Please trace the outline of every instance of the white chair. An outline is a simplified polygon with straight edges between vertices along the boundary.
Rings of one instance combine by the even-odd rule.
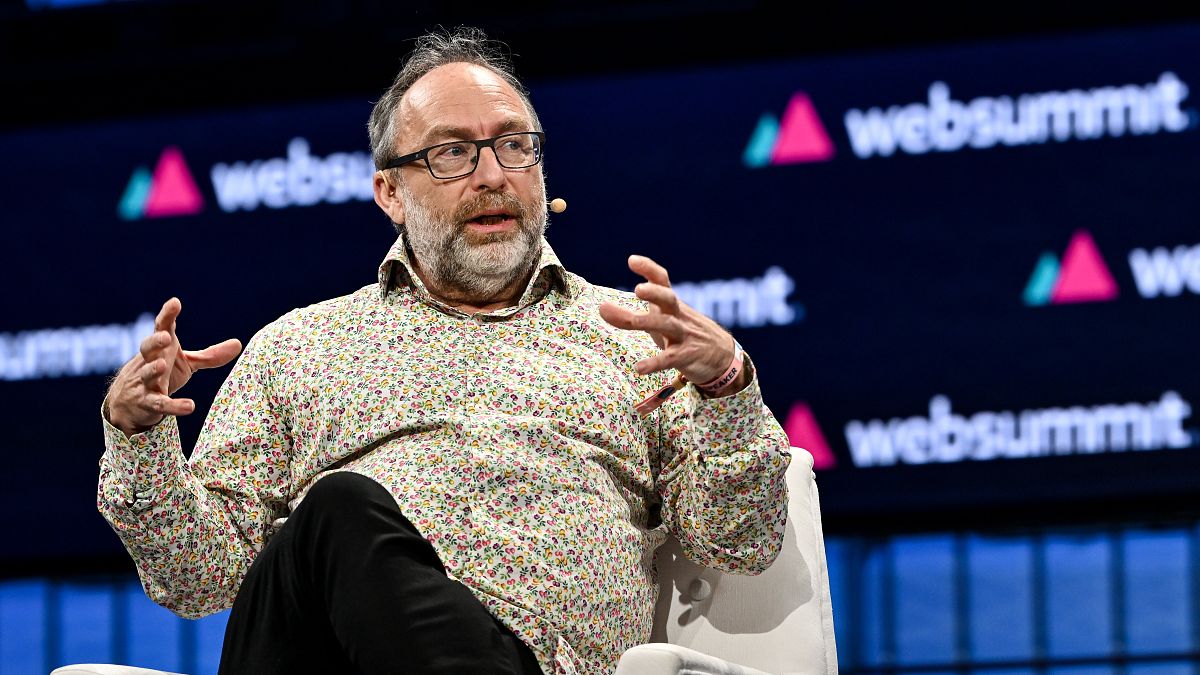
[[[678,543],[671,539],[656,552],[661,589],[650,643],[633,647],[623,654],[615,675],[835,675],[838,671],[833,621],[819,499],[811,453],[793,447],[793,460],[788,470],[789,512],[783,548],[777,561],[765,572],[755,577],[727,574],[697,565],[684,557]]]
[[[789,514],[783,549],[775,563],[764,573],[754,577],[726,574],[694,564],[684,557],[678,543],[671,539],[656,552],[661,589],[650,643],[635,646],[624,653],[614,675],[835,675],[838,671],[832,612],[819,501],[812,456],[803,449],[793,448],[793,460],[788,470]],[[50,675],[178,675],[134,667],[96,664],[79,664],[57,668]]]

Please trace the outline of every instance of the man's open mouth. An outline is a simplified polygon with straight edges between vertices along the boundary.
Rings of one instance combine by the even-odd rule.
[[[499,214],[490,214],[477,216],[469,220],[468,222],[484,225],[497,225],[513,219],[512,215],[504,213]]]

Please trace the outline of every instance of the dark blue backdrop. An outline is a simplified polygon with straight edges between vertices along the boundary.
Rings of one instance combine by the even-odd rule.
[[[623,266],[628,253],[645,253],[665,264],[692,300],[723,317],[759,366],[766,400],[797,442],[818,454],[823,508],[829,530],[926,528],[946,523],[1016,522],[1024,516],[1182,507],[1196,496],[1200,457],[1191,405],[1200,399],[1200,362],[1194,345],[1200,299],[1199,139],[1194,88],[1200,81],[1200,28],[1179,27],[1057,40],[1014,42],[628,76],[528,83],[546,129],[548,194],[568,199],[569,211],[553,217],[549,237],[566,266],[595,282],[628,288],[638,281]],[[0,326],[0,392],[4,413],[5,490],[0,493],[0,561],[120,554],[120,544],[94,509],[94,491],[102,442],[98,413],[107,378],[101,371],[142,316],[174,294],[184,301],[179,334],[195,348],[229,337],[245,339],[287,310],[369,285],[394,233],[373,202],[355,197],[354,178],[365,181],[366,121],[375,91],[355,100],[28,131],[0,136],[0,181],[7,246],[0,248],[4,319]],[[1002,99],[1025,109],[1022,143],[860,157],[850,139],[852,121],[875,117],[875,134],[897,133],[918,144],[961,102],[960,122],[980,139]],[[1078,254],[1109,272],[1071,277],[1115,296],[1091,302],[1028,304],[1025,294],[1040,258],[1052,261],[1032,295],[1066,273],[1068,245],[1081,230],[1087,235]],[[157,164],[167,148],[177,148],[203,202],[199,214],[156,217],[146,197]],[[747,166],[744,154],[762,124],[768,150],[776,136],[819,148],[825,133],[834,151],[827,161]],[[201,409],[181,425],[189,444],[226,370],[201,375],[187,389]],[[985,449],[1024,417],[1024,440],[1046,456],[1015,457]],[[221,190],[239,186],[243,206],[262,197],[278,205],[225,212]],[[797,91],[806,94],[816,118],[788,119],[784,113]],[[874,440],[876,461],[856,460],[849,446],[865,434]],[[1139,282],[1131,258],[1139,249],[1153,262]],[[1175,296],[1148,287],[1177,274]],[[949,90],[944,105],[930,100],[937,81]],[[1123,134],[1104,105],[1126,122]]]

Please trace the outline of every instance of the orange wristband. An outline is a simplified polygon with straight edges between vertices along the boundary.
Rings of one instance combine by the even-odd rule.
[[[669,384],[661,388],[643,401],[636,405],[636,410],[640,415],[645,416],[659,407],[672,395],[686,384],[686,378],[681,374],[677,374],[673,381]]]

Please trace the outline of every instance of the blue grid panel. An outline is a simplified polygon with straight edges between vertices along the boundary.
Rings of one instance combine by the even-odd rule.
[[[45,675],[49,670],[45,652],[47,636],[46,600],[48,584],[41,580],[23,580],[0,583],[0,673],[7,675]]]
[[[1106,656],[1112,653],[1111,577],[1110,573],[1111,551],[1108,538],[1102,534],[1060,534],[1047,537],[1045,550],[1046,570],[1047,644],[1050,657]],[[1097,671],[1107,673],[1108,669]]]
[[[80,663],[111,663],[116,655],[113,650],[114,602],[115,598],[114,585],[110,582],[93,583],[87,582],[66,582],[59,587],[58,599],[59,629],[59,651],[54,660],[57,664]]]
[[[193,625],[195,641],[194,666],[188,671],[193,675],[216,675],[218,667],[225,629],[228,620],[229,609],[219,613],[194,621]]]
[[[1006,669],[969,670],[970,673],[978,673],[981,675],[1037,675],[1037,671],[1031,668],[1010,668]]]
[[[1113,667],[1105,665],[1086,665],[1084,666],[1065,666],[1049,668],[1045,671],[1047,675],[1118,675]]]
[[[861,643],[852,646],[858,648],[856,665],[870,665],[891,663],[893,657],[886,642],[886,629],[884,622],[887,617],[884,584],[891,552],[887,546],[873,545],[866,551],[860,573],[860,613],[857,618]],[[843,666],[839,655],[839,667]]]
[[[955,638],[956,616],[954,580],[956,562],[953,537],[946,535],[924,535],[897,538],[894,545],[895,593],[895,619],[897,662],[904,664],[912,664],[951,661],[955,658]]]
[[[1124,535],[1126,584],[1126,622],[1125,627],[1128,651],[1132,654],[1159,652],[1181,652],[1189,650],[1189,635],[1191,630],[1189,594],[1189,548],[1188,533],[1183,529],[1163,531],[1131,530]]]
[[[1008,660],[1029,659],[1034,657],[1033,600],[1033,552],[1030,539],[1022,537],[987,537],[977,536],[967,539],[967,549],[970,644],[970,658],[974,660]]]
[[[1185,661],[1174,662],[1147,664],[1137,664],[1131,665],[1127,668],[1126,675],[1194,675],[1195,671],[1190,663]]]
[[[850,610],[848,581],[846,556],[848,547],[839,539],[825,539],[825,549],[835,634],[835,642],[839,648],[839,667],[849,667],[855,665],[850,658],[843,661],[841,646],[850,647],[850,634],[849,627],[856,618]]]
[[[128,611],[127,643],[125,649],[128,663],[139,667],[178,672],[184,670],[181,633],[186,629],[185,621],[149,599],[136,579],[122,585],[121,592]]]

